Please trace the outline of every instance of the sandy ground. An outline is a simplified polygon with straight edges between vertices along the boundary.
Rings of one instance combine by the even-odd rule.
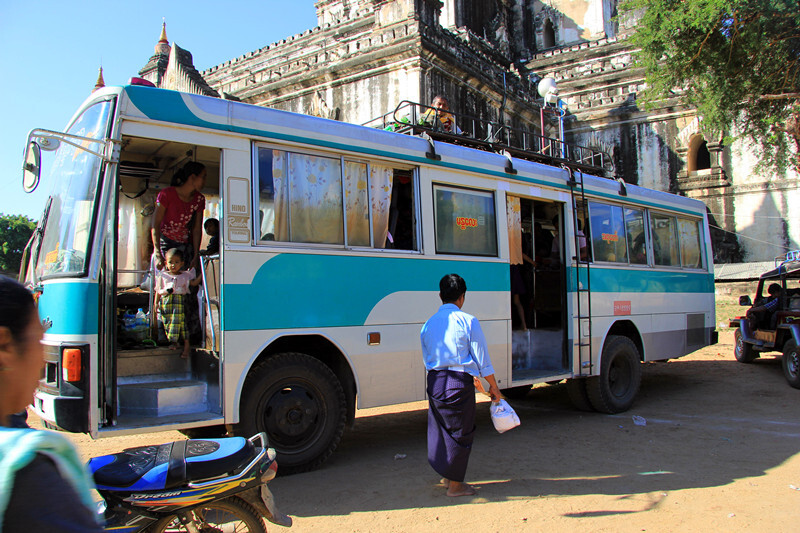
[[[615,416],[574,411],[563,385],[535,387],[526,399],[512,402],[523,425],[501,436],[492,427],[485,399],[479,406],[478,430],[467,478],[480,488],[477,497],[448,499],[426,459],[426,403],[362,411],[332,458],[318,471],[277,479],[270,484],[282,511],[294,516],[294,532],[409,532],[464,531],[499,532],[522,531],[573,532],[800,531],[800,390],[789,388],[782,375],[779,358],[766,357],[746,366],[733,359],[732,332],[723,332],[720,343],[673,362],[645,364],[640,394],[632,410]],[[182,439],[178,432],[94,440],[82,435],[72,435],[84,458],[136,445]],[[647,420],[644,426],[633,423],[634,414]],[[284,529],[270,525],[272,533]]]

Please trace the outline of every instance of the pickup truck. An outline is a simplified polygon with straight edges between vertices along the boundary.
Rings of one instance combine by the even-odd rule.
[[[785,377],[790,386],[800,389],[800,317],[800,250],[787,253],[785,259],[772,270],[764,273],[760,276],[754,301],[749,295],[741,296],[738,301],[741,306],[756,307],[762,306],[770,299],[764,288],[776,282],[781,286],[777,307],[774,312],[758,311],[730,319],[729,326],[736,328],[734,355],[738,362],[750,363],[764,353],[775,352],[782,352],[782,366]]]

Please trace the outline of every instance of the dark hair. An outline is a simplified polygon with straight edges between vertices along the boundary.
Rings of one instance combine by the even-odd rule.
[[[770,284],[767,290],[768,294],[772,295],[774,291],[775,292],[779,294],[782,290],[782,288],[780,284],[776,283],[771,283],[773,284]]]
[[[443,303],[452,303],[457,301],[467,290],[465,281],[457,274],[447,274],[439,282],[440,291],[439,295]]]
[[[215,224],[219,229],[219,221],[215,218],[209,218],[205,220],[203,225],[205,229],[208,229],[208,225],[211,224]]]
[[[167,251],[165,255],[165,259],[170,257],[177,256],[181,261],[185,260],[183,251],[181,249],[177,248],[172,248],[168,250]]]
[[[171,180],[170,185],[174,187],[178,187],[184,184],[191,175],[199,175],[205,168],[204,164],[194,161],[190,161],[180,170],[174,174]]]
[[[21,338],[30,323],[32,313],[36,310],[33,298],[30,292],[21,284],[15,280],[4,276],[0,276],[0,327],[5,327],[9,329],[14,340],[17,341]]]

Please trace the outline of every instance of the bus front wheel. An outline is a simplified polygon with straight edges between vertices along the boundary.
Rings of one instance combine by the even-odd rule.
[[[346,403],[344,391],[338,379],[331,369],[318,359],[302,353],[282,353],[263,360],[252,369],[244,384],[239,423],[236,432],[244,437],[265,431],[270,444],[276,451],[280,474],[304,472],[319,467],[333,452],[340,442],[346,422]]]
[[[619,413],[630,408],[638,392],[641,381],[641,367],[639,353],[634,343],[628,337],[610,335],[607,339],[602,352],[602,359],[600,365],[600,375],[588,378],[586,385],[588,396],[592,405],[597,411],[605,413]]]

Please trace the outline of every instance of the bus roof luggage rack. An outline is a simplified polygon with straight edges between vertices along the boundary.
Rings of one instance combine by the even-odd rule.
[[[499,153],[506,152],[514,157],[534,161],[553,166],[566,166],[589,174],[611,178],[615,175],[612,157],[606,152],[569,143],[561,140],[543,136],[531,129],[511,127],[501,123],[448,111],[444,112],[430,106],[404,100],[393,110],[362,125],[410,135],[427,134],[431,139]],[[446,131],[442,118],[449,114],[457,126],[462,126],[461,132]]]

